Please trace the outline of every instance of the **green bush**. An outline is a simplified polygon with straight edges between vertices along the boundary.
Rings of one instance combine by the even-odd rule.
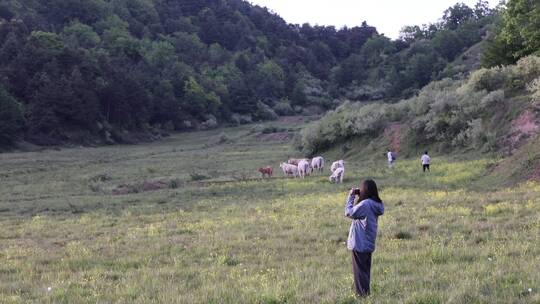
[[[482,119],[477,118],[466,123],[468,126],[459,133],[457,135],[452,141],[453,146],[465,146],[469,143],[471,143],[473,147],[477,148],[481,148],[486,141],[487,141],[485,129],[482,123]]]
[[[262,102],[258,102],[257,106],[256,117],[257,118],[261,120],[275,120],[279,117],[278,116],[271,107],[266,104]]]
[[[375,134],[385,126],[385,122],[391,119],[391,115],[395,114],[391,109],[397,105],[377,104],[364,104],[346,102],[335,110],[330,112],[317,122],[311,124],[302,130],[301,135],[301,144],[305,153],[310,154],[329,147],[333,144],[348,137]]]
[[[518,61],[515,67],[516,72],[523,81],[527,84],[531,82],[540,76],[540,57],[536,56],[530,56],[522,58]]]
[[[460,87],[460,83],[447,78],[440,81],[433,82],[426,86],[417,96],[407,100],[401,101],[406,104],[406,107],[410,108],[412,112],[411,114],[415,116],[423,115],[429,111],[432,104],[435,101],[443,98],[443,94],[447,94],[455,91]]]
[[[483,108],[488,108],[503,103],[505,99],[505,94],[504,90],[500,89],[489,93],[481,99],[480,104]]]
[[[215,116],[211,114],[210,113],[207,117],[207,119],[201,124],[201,128],[204,129],[210,129],[215,128],[219,125]]]
[[[351,100],[356,100],[360,101],[365,100],[380,100],[384,98],[390,87],[383,85],[375,87],[368,85],[356,86],[358,85],[351,85],[345,89],[345,97]]]
[[[231,115],[231,122],[237,125],[248,124],[253,122],[253,119],[251,115],[249,114],[242,115],[242,114],[235,113]]]
[[[483,90],[492,91],[503,88],[509,90],[519,90],[524,88],[528,85],[535,79],[540,76],[540,57],[536,56],[529,56],[519,60],[516,65],[490,68],[482,68],[472,73],[469,79],[469,85],[475,90]]]
[[[536,104],[539,103],[540,103],[540,77],[539,77],[533,81],[528,85],[527,89],[531,94],[531,101]]]
[[[24,124],[24,119],[23,112],[21,104],[5,90],[0,86],[0,143],[11,143],[16,137],[19,131],[23,128]]]
[[[492,91],[496,90],[504,86],[508,80],[507,75],[502,68],[498,67],[488,69],[482,68],[472,73],[469,79],[469,85],[475,90],[479,91],[483,90]]]
[[[277,114],[282,116],[289,115],[293,115],[294,113],[294,111],[290,103],[287,99],[283,99],[275,104],[273,108],[273,109]]]

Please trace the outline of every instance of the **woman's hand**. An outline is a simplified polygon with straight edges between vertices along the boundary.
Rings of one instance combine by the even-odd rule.
[[[349,194],[349,196],[355,196],[355,188],[351,188]]]

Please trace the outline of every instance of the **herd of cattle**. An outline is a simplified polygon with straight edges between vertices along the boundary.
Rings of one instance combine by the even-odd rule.
[[[312,159],[290,159],[285,163],[281,163],[280,167],[286,177],[295,177],[304,178],[310,175],[314,172],[322,173],[324,170],[325,161],[323,157],[319,156]],[[329,179],[330,182],[337,183],[342,183],[343,181],[345,168],[344,165],[345,163],[342,159],[337,161],[333,162],[330,168],[331,172]],[[262,177],[272,177],[273,173],[272,167],[263,167],[258,170],[262,175]]]

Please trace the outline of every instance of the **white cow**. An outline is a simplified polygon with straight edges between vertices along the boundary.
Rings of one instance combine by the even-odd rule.
[[[305,178],[305,176],[309,176],[311,170],[309,161],[305,159],[303,159],[299,161],[298,166],[298,173],[301,178]]]
[[[333,162],[331,166],[331,172],[334,172],[336,169],[341,167],[344,168],[344,162],[343,160],[340,160]]]
[[[296,165],[297,167],[298,163],[302,160],[300,159],[289,159],[287,162],[287,164]]]
[[[297,166],[285,163],[281,163],[280,166],[281,170],[282,169],[285,176],[292,176],[297,177],[298,175],[298,168]]]
[[[324,168],[324,158],[320,156],[316,157],[314,157],[311,162],[311,166],[313,170],[318,170],[316,171],[322,172]]]
[[[332,174],[329,178],[329,181],[333,183],[343,183],[344,175],[344,171],[345,171],[344,167],[339,167],[335,169]]]

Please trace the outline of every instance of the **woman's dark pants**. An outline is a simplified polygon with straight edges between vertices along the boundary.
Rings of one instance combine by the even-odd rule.
[[[371,259],[372,253],[363,253],[352,250],[352,259],[354,282],[354,286],[356,294],[360,296],[365,296],[369,295],[370,291],[370,277]]]

